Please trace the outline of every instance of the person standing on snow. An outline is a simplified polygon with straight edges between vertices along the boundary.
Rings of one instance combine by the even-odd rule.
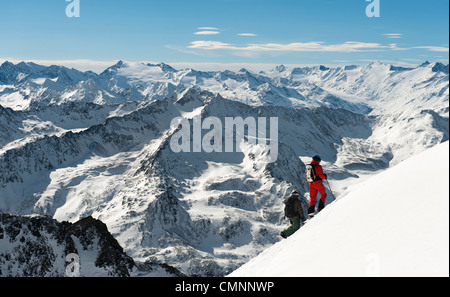
[[[307,165],[306,170],[307,181],[309,182],[309,187],[310,201],[308,209],[308,216],[313,217],[316,213],[315,211],[316,201],[318,193],[321,195],[319,203],[317,212],[320,212],[325,206],[327,195],[326,190],[323,184],[323,180],[327,180],[327,176],[328,175],[324,174],[322,166],[320,164],[321,160],[320,156],[316,155],[313,158],[313,159],[309,165]]]
[[[301,221],[305,221],[305,217],[304,213],[303,208],[299,199],[299,190],[294,190],[290,196],[284,200],[285,206],[285,216],[289,219],[292,225],[280,233],[282,238],[286,238],[290,236],[296,232],[300,227]]]

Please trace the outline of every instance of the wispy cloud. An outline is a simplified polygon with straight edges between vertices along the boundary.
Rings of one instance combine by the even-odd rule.
[[[402,48],[398,47],[396,43],[393,43],[389,45],[389,48],[392,50],[399,51],[404,50],[423,49],[434,52],[444,52],[449,53],[449,49],[448,47],[438,46],[419,46]]]
[[[401,33],[390,33],[386,34],[382,34],[382,35],[388,37],[386,38],[395,39],[399,39],[403,37],[403,34]]]
[[[211,50],[228,49],[234,49],[234,47],[230,44],[217,41],[193,41],[189,47],[188,45],[188,48],[199,49]]]
[[[391,50],[398,51],[406,50],[410,50],[410,48],[403,48],[397,47],[399,46],[395,43],[393,43],[389,45],[389,47]]]
[[[418,49],[426,49],[433,52],[444,52],[449,53],[449,49],[448,47],[436,46],[418,46],[413,48]]]
[[[198,31],[200,32],[196,32],[193,34],[198,35],[216,35],[221,33],[218,31]]]
[[[374,51],[378,51],[387,49],[391,46],[384,46],[378,43],[373,43],[355,42],[351,41],[340,44],[328,45],[323,42],[292,43],[286,44],[273,43],[259,44],[250,44],[246,46],[236,46],[231,44],[218,41],[193,41],[188,48],[208,50],[226,50],[249,51],[284,51],[307,52],[312,52],[316,51],[323,52],[351,52]]]
[[[240,36],[249,37],[253,37],[257,36],[257,34],[251,33],[240,33],[236,35]]]
[[[198,27],[197,29],[200,31],[195,32],[194,35],[217,35],[221,33],[219,28],[215,27]]]
[[[434,52],[449,52],[449,48],[442,46],[426,46],[404,47],[400,47],[395,43],[385,45],[378,43],[359,42],[351,41],[338,44],[327,44],[324,42],[303,42],[283,44],[277,43],[251,44],[239,46],[219,41],[194,41],[187,47],[191,49],[208,50],[231,50],[245,54],[245,52],[273,52],[280,51],[289,52],[335,52],[346,53],[359,52],[392,51],[406,51],[416,49],[422,49]]]
[[[201,30],[216,31],[220,30],[219,29],[215,27],[199,27],[196,29]]]

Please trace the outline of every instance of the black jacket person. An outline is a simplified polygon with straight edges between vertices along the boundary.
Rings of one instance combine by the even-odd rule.
[[[299,192],[295,189],[290,196],[284,200],[285,206],[285,215],[289,220],[290,218],[291,226],[286,229],[279,234],[284,238],[288,237],[295,233],[300,227],[300,221],[305,221],[305,217],[304,213],[303,208],[299,199]]]

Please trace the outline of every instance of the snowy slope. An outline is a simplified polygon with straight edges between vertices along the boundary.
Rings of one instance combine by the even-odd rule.
[[[274,245],[230,275],[234,277],[267,276],[443,276],[449,276],[449,141],[411,158],[394,167],[383,172],[348,190],[348,193],[326,208],[315,218],[304,226],[290,238]]]

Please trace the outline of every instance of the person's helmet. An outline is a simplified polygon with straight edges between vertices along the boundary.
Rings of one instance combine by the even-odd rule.
[[[294,196],[299,196],[299,191],[298,190],[294,190],[291,195]]]
[[[319,155],[315,155],[314,157],[313,155],[313,160],[318,161],[316,162],[321,162],[321,157]]]

